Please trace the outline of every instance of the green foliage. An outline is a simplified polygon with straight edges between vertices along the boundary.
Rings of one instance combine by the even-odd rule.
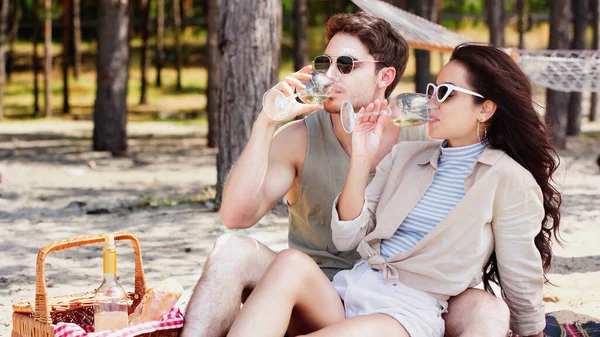
[[[478,14],[483,12],[484,8],[483,0],[445,0],[443,8],[444,12],[456,13],[473,14]]]
[[[283,0],[281,1],[282,5],[282,9],[283,13],[284,16],[288,15],[292,16],[291,15],[293,8],[293,0]]]
[[[552,0],[527,0],[526,3],[529,12],[536,13],[550,12],[550,4]]]

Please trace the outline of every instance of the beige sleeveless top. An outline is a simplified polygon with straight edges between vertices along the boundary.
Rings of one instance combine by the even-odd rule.
[[[308,138],[304,164],[297,196],[293,203],[289,206],[289,216],[290,226],[288,239],[290,248],[298,249],[311,256],[330,279],[340,270],[352,268],[355,263],[360,257],[355,250],[342,252],[337,250],[332,242],[331,221],[331,215],[333,202],[338,193],[342,190],[349,167],[350,159],[342,147],[333,130],[330,114],[323,109],[312,114],[304,119],[308,132]],[[410,140],[426,140],[426,126],[405,128],[400,131],[399,141]]]

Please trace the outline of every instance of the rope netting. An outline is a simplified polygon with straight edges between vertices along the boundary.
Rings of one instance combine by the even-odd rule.
[[[525,74],[536,84],[542,87],[567,92],[600,92],[600,50],[515,50],[519,55],[516,61]]]
[[[600,50],[523,50],[507,49],[520,67],[532,82],[542,87],[567,92],[600,92]],[[411,47],[418,49],[435,50],[450,52],[459,44],[467,42],[474,42],[470,38],[449,30],[444,27],[401,9],[381,0],[352,0],[356,5],[366,12],[379,17],[387,21],[401,33]]]

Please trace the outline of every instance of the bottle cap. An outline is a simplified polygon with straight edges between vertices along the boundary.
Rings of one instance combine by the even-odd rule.
[[[114,240],[114,235],[110,234],[106,234],[104,235],[105,239],[105,243],[104,248],[110,248],[115,247]]]

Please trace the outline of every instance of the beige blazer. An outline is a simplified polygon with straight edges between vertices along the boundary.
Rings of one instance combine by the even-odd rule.
[[[387,283],[398,281],[406,285],[426,292],[443,302],[480,282],[482,277],[482,268],[494,250],[498,261],[503,296],[511,311],[511,329],[521,335],[531,335],[543,331],[545,324],[543,298],[543,271],[541,257],[534,244],[534,237],[539,233],[544,213],[541,190],[530,173],[502,151],[486,148],[465,180],[465,195],[452,211],[429,233],[410,250],[392,256],[386,260],[380,255],[380,244],[382,239],[390,238],[409,213],[423,196],[433,181],[441,151],[439,142],[404,142],[396,145],[388,156],[378,165],[375,176],[366,189],[363,211],[356,219],[349,221],[340,221],[337,211],[337,197],[334,203],[332,213],[332,225],[333,241],[338,250],[357,249],[363,259],[368,261],[372,268],[383,271]]]

